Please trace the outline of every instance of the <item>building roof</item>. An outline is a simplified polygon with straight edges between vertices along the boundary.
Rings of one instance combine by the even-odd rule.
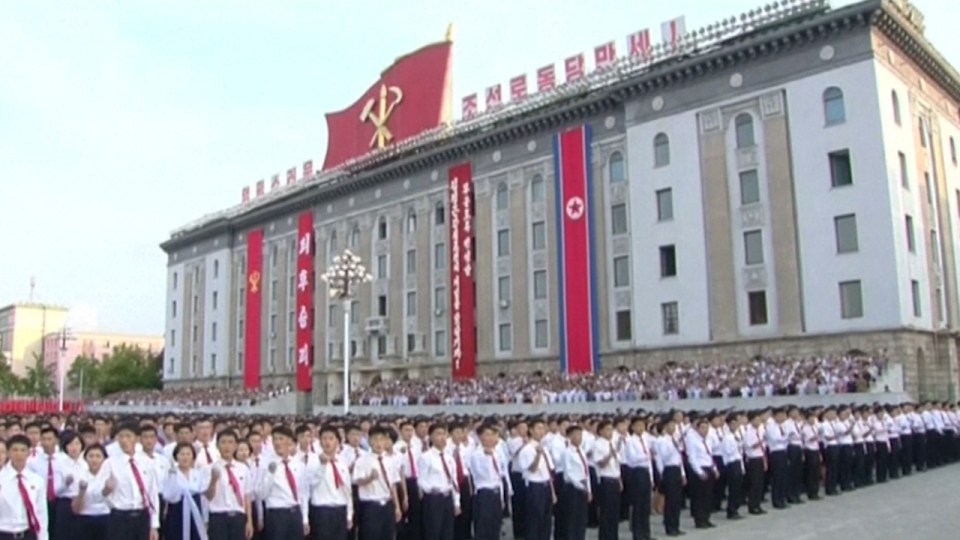
[[[58,305],[34,302],[18,302],[0,308],[0,312],[18,309],[43,309],[53,311],[68,311],[67,307]]]
[[[853,28],[874,25],[895,42],[917,65],[955,100],[960,102],[960,75],[923,36],[922,17],[906,0],[868,0],[833,10],[826,0],[783,0],[690,32],[676,47],[658,43],[647,58],[621,58],[614,66],[595,72],[578,81],[532,95],[522,101],[507,104],[498,109],[436,129],[369,154],[287,188],[272,191],[245,204],[209,214],[174,231],[161,247],[166,253],[215,236],[239,231],[366,187],[416,172],[436,164],[451,162],[481,150],[498,146],[523,136],[548,130],[618,106],[626,100],[765,56],[771,55]]]

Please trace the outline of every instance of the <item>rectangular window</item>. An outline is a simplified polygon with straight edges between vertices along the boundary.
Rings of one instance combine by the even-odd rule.
[[[656,191],[658,221],[668,221],[673,219],[674,215],[672,197],[672,188],[667,188]]]
[[[445,243],[435,243],[434,268],[438,270],[446,269],[447,252]]]
[[[217,311],[218,307],[218,291],[213,291],[212,296],[212,309]]]
[[[271,267],[275,267],[277,264],[278,246],[277,242],[271,245],[270,263]]]
[[[544,221],[537,221],[532,224],[532,248],[535,250],[541,250],[546,248],[546,229]]]
[[[377,279],[386,279],[388,276],[388,262],[387,255],[382,254],[377,257]]]
[[[930,248],[932,252],[934,263],[939,266],[940,264],[940,251],[939,246],[938,235],[936,230],[930,230]]]
[[[502,303],[510,301],[511,297],[511,285],[509,276],[500,276],[498,279],[498,301]]]
[[[269,351],[269,364],[271,371],[275,370],[276,364],[276,349],[272,348]]]
[[[408,333],[407,336],[407,352],[410,353],[414,352],[416,349],[416,334]]]
[[[210,358],[211,360],[211,371],[214,376],[217,372],[217,355],[214,353],[212,353]]]
[[[434,352],[436,357],[445,357],[447,353],[447,342],[446,331],[442,330],[437,330],[435,334]]]
[[[416,291],[411,291],[406,293],[406,313],[408,317],[416,316]]]
[[[614,281],[614,287],[626,287],[630,285],[630,279],[629,256],[620,256],[613,259]]]
[[[498,349],[502,352],[509,352],[512,348],[512,340],[511,323],[501,323],[498,328],[499,340]]]
[[[536,319],[534,325],[534,349],[546,349],[548,346],[548,322],[544,319]]]
[[[337,321],[337,304],[328,305],[328,328],[335,328]]]
[[[272,301],[276,301],[278,297],[278,280],[274,278],[271,282],[271,299]]]
[[[835,233],[837,249],[837,253],[850,253],[858,251],[858,237],[856,219],[855,213],[846,215],[835,217]]]
[[[853,184],[851,161],[848,149],[829,153],[828,155],[830,170],[832,187],[841,187]]]
[[[288,333],[293,333],[295,329],[295,315],[293,311],[289,311],[287,319],[287,329]]]
[[[351,312],[350,313],[350,320],[351,324],[356,325],[360,323],[360,301],[353,300],[350,305]]]
[[[898,152],[898,157],[900,174],[900,178],[902,187],[909,189],[909,180],[907,160],[906,155],[902,152]]]
[[[497,234],[497,253],[499,257],[504,257],[510,255],[510,238],[509,229],[500,229]]]
[[[435,309],[439,311],[444,311],[447,307],[447,295],[445,287],[436,287],[434,293],[434,301]]]
[[[626,234],[628,229],[628,222],[626,204],[616,204],[611,206],[611,233],[614,235]]]
[[[378,295],[378,316],[383,317],[387,317],[388,307],[388,303],[386,295]]]
[[[661,308],[663,332],[664,335],[674,335],[679,333],[679,322],[678,303],[676,302],[661,303]]]
[[[908,250],[911,253],[915,253],[916,246],[915,241],[914,227],[913,220],[912,216],[906,214],[905,218],[906,238]]]
[[[913,311],[913,315],[918,318],[922,316],[922,312],[920,290],[920,283],[916,280],[911,280],[911,288]]]
[[[237,371],[238,375],[243,373],[244,363],[244,357],[243,352],[238,352],[237,357]]]
[[[239,307],[243,308],[245,303],[245,287],[241,287],[239,290],[239,297],[238,301],[239,303]]]
[[[929,172],[924,172],[924,178],[926,194],[927,203],[933,205],[933,188]]]
[[[211,341],[216,343],[217,339],[217,323],[212,321],[211,326]]]
[[[289,368],[293,366],[295,362],[294,357],[294,348],[293,346],[289,346],[287,351],[286,364],[288,368]]]
[[[382,335],[377,337],[377,342],[376,340],[377,348],[377,357],[384,357],[387,353],[387,337]]]
[[[350,343],[350,351],[349,353],[351,358],[354,358],[358,356],[358,342],[355,340],[351,340]]]
[[[408,275],[416,274],[416,262],[417,264],[416,255],[416,250],[411,249],[407,251],[406,256],[406,271]]]
[[[170,335],[170,344],[171,348],[176,346],[176,331],[172,329],[171,328]]]
[[[839,283],[839,287],[841,304],[841,315],[843,319],[848,319],[859,318],[863,316],[862,293],[860,280],[848,281]]]
[[[660,271],[661,277],[673,277],[677,275],[676,250],[674,245],[667,245],[659,247],[660,261]]]
[[[177,290],[178,286],[178,273],[174,271],[172,278],[172,286],[173,290]]]
[[[616,333],[615,338],[617,342],[624,342],[632,340],[632,318],[630,310],[622,310],[616,312]]]
[[[172,317],[177,317],[177,303],[178,302],[174,301],[172,303]]]
[[[272,335],[276,334],[277,324],[277,315],[275,314],[271,314],[270,317],[270,321],[269,326],[271,334]]]
[[[764,261],[762,239],[762,232],[759,230],[744,232],[745,260],[745,265],[753,265],[762,264]]]
[[[758,171],[756,169],[744,171],[739,174],[741,205],[746,205],[756,203],[760,200]]]
[[[753,291],[748,293],[749,320],[750,326],[763,325],[768,324],[767,303],[765,291]]]
[[[534,289],[534,299],[545,299],[547,296],[547,272],[544,270],[538,270],[533,273]]]
[[[244,321],[242,319],[238,321],[238,338],[243,340],[244,336],[244,332],[245,328]]]

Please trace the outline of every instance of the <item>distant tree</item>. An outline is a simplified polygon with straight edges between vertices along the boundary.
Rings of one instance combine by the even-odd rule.
[[[21,389],[23,394],[32,397],[50,397],[54,395],[56,391],[56,386],[54,382],[54,372],[37,353],[34,353],[34,365],[27,367],[26,373],[22,380]]]
[[[96,388],[99,372],[100,362],[95,358],[81,355],[76,358],[72,364],[66,375],[68,389],[79,390],[81,386],[81,381],[84,389]]]
[[[21,390],[21,381],[19,377],[13,373],[12,367],[4,355],[0,352],[0,394],[7,396],[18,394]]]
[[[160,369],[162,362],[162,355],[152,357],[140,348],[122,345],[113,349],[112,354],[101,361],[96,369],[94,389],[101,395],[106,395],[127,390],[144,389],[157,389],[161,388]]]

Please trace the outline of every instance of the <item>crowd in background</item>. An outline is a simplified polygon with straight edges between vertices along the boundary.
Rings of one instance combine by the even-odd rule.
[[[291,392],[291,387],[287,385],[277,388],[270,386],[255,390],[249,390],[237,388],[218,388],[214,387],[153,390],[139,390],[116,393],[103,398],[90,401],[92,405],[144,406],[148,407],[163,406],[175,406],[179,408],[196,409],[202,409],[206,407],[240,407],[253,406],[263,401]]]

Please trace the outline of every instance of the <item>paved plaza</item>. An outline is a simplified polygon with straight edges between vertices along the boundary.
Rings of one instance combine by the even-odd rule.
[[[714,514],[712,520],[717,527],[709,530],[695,530],[688,511],[683,512],[681,528],[688,533],[681,538],[688,540],[955,540],[960,538],[960,465],[956,464],[845,494],[791,507],[787,510],[778,511],[765,504],[768,514],[761,516],[747,516],[744,508],[742,512],[746,518],[737,522],[728,522],[723,513]],[[664,534],[661,516],[652,516],[653,535],[659,540],[669,538]],[[620,540],[631,540],[625,523],[621,523]],[[597,540],[596,529],[588,531],[587,539]],[[509,534],[509,522],[504,522],[505,528]]]

